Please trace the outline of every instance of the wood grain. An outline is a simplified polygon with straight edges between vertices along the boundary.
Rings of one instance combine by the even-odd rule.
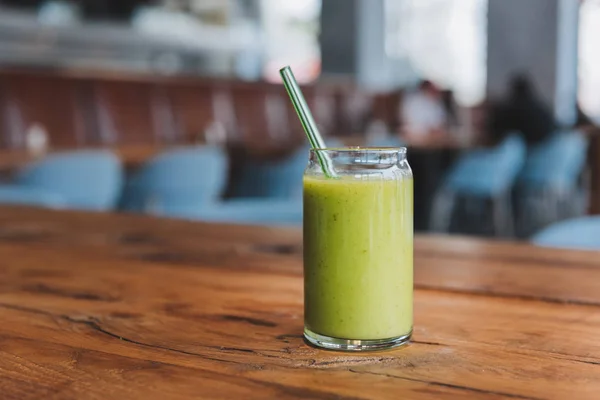
[[[166,399],[205,398],[424,399],[596,399],[600,386],[600,263],[596,253],[545,249],[522,244],[442,237],[417,237],[415,247],[416,276],[414,341],[404,349],[364,354],[348,354],[317,350],[302,341],[302,283],[300,231],[292,229],[214,225],[135,216],[42,211],[20,208],[4,208],[0,210],[0,395],[1,399]]]

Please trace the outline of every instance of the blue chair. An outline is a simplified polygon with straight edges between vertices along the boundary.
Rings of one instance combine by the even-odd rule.
[[[304,170],[308,162],[308,149],[302,148],[283,160],[273,161],[261,161],[249,160],[245,162],[243,167],[240,171],[239,179],[232,190],[232,197],[237,198],[260,198],[281,199],[298,198],[301,193],[301,183]]]
[[[600,217],[596,216],[592,217],[584,217],[567,220],[556,223],[552,225],[533,236],[531,241],[535,244],[540,246],[547,247],[568,248],[577,249],[600,250]]]
[[[570,191],[577,185],[577,181],[585,165],[587,152],[587,140],[583,135],[576,132],[565,132],[555,134],[544,142],[532,148],[528,155],[523,169],[519,176],[519,183],[529,186],[538,187],[552,187],[557,189]]]
[[[172,209],[193,209],[218,201],[226,184],[228,167],[226,155],[221,148],[209,146],[197,146],[199,147],[174,149],[161,154],[142,167],[127,183],[121,204],[121,208],[130,211],[164,213]]]
[[[240,171],[239,179],[234,186],[231,194],[233,198],[241,198],[294,199],[299,199],[302,195],[302,177],[307,166],[308,162],[310,146],[305,145],[298,149],[286,159],[277,161],[262,161],[248,160]],[[328,147],[333,148],[342,146],[341,142],[336,139],[328,138],[326,141]]]
[[[11,205],[17,205],[60,209],[67,208],[67,201],[61,196],[57,194],[41,190],[34,188],[22,187],[15,185],[4,185],[0,187],[0,204]]]
[[[122,188],[123,174],[120,160],[110,151],[75,151],[67,153],[55,154],[46,157],[40,161],[30,165],[18,173],[15,182],[19,186],[48,192],[62,197],[69,208],[88,210],[108,210],[114,207],[119,197]]]
[[[495,235],[511,236],[513,232],[513,223],[511,191],[524,162],[526,153],[526,145],[521,136],[514,134],[504,139],[499,145],[491,149],[482,149],[469,152],[460,157],[451,169],[434,200],[432,211],[430,227],[434,231],[448,232],[456,202],[458,198],[468,198],[480,201],[491,200],[492,212],[492,223]],[[478,219],[477,224],[481,223]]]
[[[221,203],[213,204],[206,204],[201,207],[185,208],[186,207],[173,208],[159,213],[159,215],[171,217],[198,221],[233,224],[255,225],[278,226],[302,226],[302,200],[252,199],[242,199],[240,200],[232,200]]]
[[[581,215],[585,212],[585,193],[579,181],[585,167],[587,154],[587,140],[584,135],[574,132],[565,132],[556,134],[542,143],[531,149],[518,180],[516,195],[518,230],[521,236],[526,237],[530,234],[549,224],[563,219]]]

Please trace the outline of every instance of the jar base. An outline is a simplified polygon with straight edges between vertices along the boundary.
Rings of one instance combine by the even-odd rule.
[[[367,340],[355,340],[330,337],[318,334],[313,332],[307,328],[304,328],[304,338],[311,344],[318,347],[330,350],[347,351],[351,352],[370,351],[385,350],[398,347],[407,344],[410,340],[412,333],[412,331],[405,335],[391,338]]]

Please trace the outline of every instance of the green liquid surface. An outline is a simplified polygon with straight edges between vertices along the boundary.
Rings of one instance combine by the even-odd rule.
[[[412,330],[413,316],[413,180],[408,178],[401,180],[361,180],[350,177],[331,179],[316,177],[304,177],[304,263],[305,285],[305,323],[308,329],[319,334],[337,338],[362,340],[391,338],[408,334]]]

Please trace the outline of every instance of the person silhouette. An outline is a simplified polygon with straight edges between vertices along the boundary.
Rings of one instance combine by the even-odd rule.
[[[492,139],[496,143],[500,142],[504,137],[513,132],[520,132],[529,146],[540,142],[552,134],[556,127],[555,121],[551,111],[538,96],[534,87],[528,78],[524,75],[519,74],[513,77],[509,84],[509,89],[507,97],[502,101],[493,106],[489,115],[488,126],[488,130]]]

